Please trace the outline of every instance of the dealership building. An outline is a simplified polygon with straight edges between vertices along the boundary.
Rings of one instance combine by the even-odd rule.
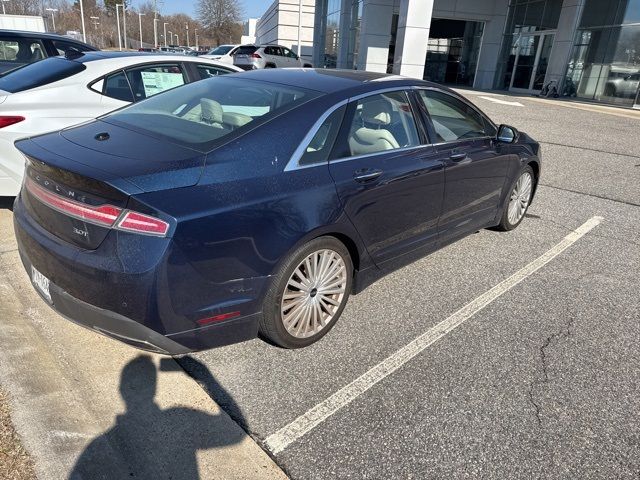
[[[536,93],[552,80],[562,94],[612,104],[640,108],[640,0],[316,0],[313,21],[313,64],[320,67],[355,69],[395,73],[452,85],[467,86],[482,89],[499,89],[522,93]]]

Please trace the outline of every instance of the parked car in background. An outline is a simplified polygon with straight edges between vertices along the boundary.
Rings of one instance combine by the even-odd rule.
[[[16,139],[53,131],[83,122],[177,86],[218,75],[242,71],[236,67],[211,60],[164,54],[151,54],[131,52],[90,52],[62,57],[54,57],[14,70],[0,77],[0,196],[15,196],[19,191],[24,169],[24,157],[16,150],[14,143]]]
[[[0,30],[0,74],[26,64],[32,63],[53,56],[64,55],[68,50],[73,49],[81,52],[96,51],[99,49],[85,43],[70,38],[55,34],[35,32],[4,30]]]
[[[16,142],[28,159],[25,182],[14,206],[14,224],[21,259],[39,294],[61,314],[85,326],[139,348],[175,355],[255,338],[259,332],[272,342],[286,348],[306,347],[320,339],[335,325],[350,297],[385,274],[484,227],[513,230],[524,218],[540,180],[540,144],[512,127],[496,124],[458,93],[430,82],[376,73],[319,69],[283,69],[217,77],[181,87],[78,127]]]
[[[311,64],[305,61],[287,47],[276,45],[240,45],[235,51],[233,55],[234,60],[233,64],[245,70],[250,70],[266,68],[279,68],[306,67],[310,68]]]
[[[233,64],[234,60],[233,56],[240,45],[228,44],[230,45],[221,45],[210,50],[204,55],[201,55],[205,58],[208,58],[226,63]]]
[[[640,84],[640,72],[634,72],[636,73],[619,74],[614,78],[609,78],[604,87],[604,95],[613,97],[634,98],[636,97]]]

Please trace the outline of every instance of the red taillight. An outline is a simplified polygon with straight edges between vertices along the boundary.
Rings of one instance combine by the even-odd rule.
[[[169,223],[154,217],[106,204],[98,206],[93,206],[63,197],[52,192],[35,183],[31,178],[27,178],[26,187],[29,193],[46,205],[58,211],[71,217],[104,227],[113,228],[130,232],[150,235],[165,236],[169,229]]]
[[[221,321],[240,316],[240,311],[231,312],[218,315],[197,320],[197,323],[201,325],[206,325],[212,323]]]
[[[59,196],[47,190],[34,182],[30,179],[27,179],[26,184],[28,191],[46,205],[56,210],[75,218],[99,225],[109,227],[113,226],[123,210],[111,205],[92,206]]]
[[[25,120],[25,117],[21,116],[0,116],[0,128],[2,128],[21,122]]]
[[[170,227],[168,223],[157,218],[131,211],[127,211],[123,217],[119,222],[117,226],[118,229],[140,233],[150,234],[164,236]]]
[[[253,53],[251,56],[251,58],[255,58],[259,59],[262,58],[258,53]]]

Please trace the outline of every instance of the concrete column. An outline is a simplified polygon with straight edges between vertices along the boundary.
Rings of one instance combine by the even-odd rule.
[[[545,79],[545,84],[553,79],[557,81],[561,91],[567,67],[575,40],[576,33],[584,5],[585,0],[564,0],[559,20],[557,32],[555,36]]]
[[[416,78],[423,78],[434,0],[401,0],[400,7],[393,72],[398,74]]]
[[[350,62],[350,52],[352,53],[349,40],[350,36],[350,30],[352,22],[351,19],[352,0],[342,0],[341,3],[339,29],[340,29],[339,33],[337,59],[337,68],[349,69],[353,69],[352,58]]]
[[[385,73],[387,69],[393,12],[393,0],[364,0],[363,7],[357,63],[357,69]]]
[[[314,67],[321,68],[324,64],[324,50],[326,30],[326,17],[328,0],[316,0],[315,9],[313,42],[313,55],[312,62]]]
[[[503,40],[503,36],[509,7],[509,0],[496,0],[494,11],[490,19],[484,22],[484,28],[478,61],[478,65],[473,87],[480,89],[493,89],[494,83],[501,52]]]

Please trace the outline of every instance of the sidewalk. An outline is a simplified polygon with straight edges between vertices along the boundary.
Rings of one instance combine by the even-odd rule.
[[[0,383],[10,397],[13,421],[26,449],[33,458],[38,479],[150,478],[157,479],[286,479],[285,475],[254,441],[233,421],[173,359],[144,353],[84,329],[58,316],[35,293],[20,262],[13,237],[12,213],[0,207]],[[216,382],[212,376],[207,382]]]

